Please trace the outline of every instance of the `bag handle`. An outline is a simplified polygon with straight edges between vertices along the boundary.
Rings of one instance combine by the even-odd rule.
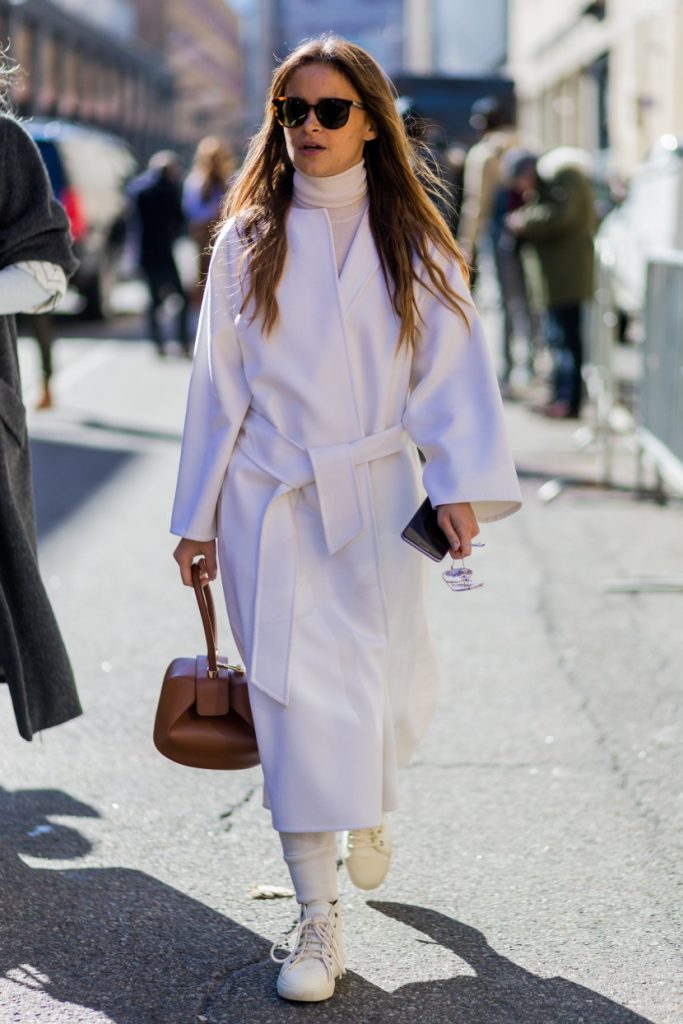
[[[218,674],[217,657],[217,628],[214,603],[208,582],[203,586],[200,579],[200,563],[193,563],[191,567],[192,582],[204,630],[207,646],[208,678],[216,678]]]

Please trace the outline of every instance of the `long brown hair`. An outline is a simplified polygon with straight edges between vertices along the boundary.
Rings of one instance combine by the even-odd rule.
[[[416,281],[467,321],[462,299],[451,287],[443,269],[430,253],[431,246],[459,264],[466,282],[469,271],[446,223],[430,197],[443,199],[446,191],[420,150],[420,143],[409,139],[395,105],[393,86],[373,58],[359,46],[330,34],[302,43],[274,72],[263,124],[251,142],[243,168],[225,199],[222,222],[237,215],[249,263],[248,286],[242,309],[254,300],[254,318],[261,317],[266,335],[275,327],[279,313],[275,290],[283,272],[287,247],[285,221],[292,199],[294,170],[286,150],[284,132],[273,114],[272,99],[285,94],[288,81],[300,67],[315,63],[329,64],[346,77],[360,97],[378,137],[365,144],[364,157],[367,174],[370,225],[387,287],[400,323],[399,348],[404,342],[414,346],[422,320],[416,299]],[[427,273],[420,276],[420,265]]]

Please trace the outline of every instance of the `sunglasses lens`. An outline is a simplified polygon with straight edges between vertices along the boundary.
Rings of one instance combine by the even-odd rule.
[[[316,117],[322,127],[328,129],[339,129],[348,123],[351,101],[333,98],[326,98],[319,101],[314,108]],[[299,97],[280,97],[273,101],[278,122],[286,128],[297,128],[304,124],[308,115],[309,105]]]
[[[316,107],[316,115],[320,123],[324,128],[334,130],[342,127],[347,123],[351,104],[338,99],[328,98],[320,101]]]
[[[285,127],[292,128],[300,126],[306,120],[308,109],[306,103],[295,97],[277,100],[275,104],[277,113],[278,119]]]

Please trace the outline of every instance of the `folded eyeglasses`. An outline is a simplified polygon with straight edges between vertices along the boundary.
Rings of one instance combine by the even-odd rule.
[[[442,573],[442,578],[451,590],[457,592],[469,591],[483,587],[483,583],[474,582],[473,577],[473,571],[465,566],[464,558],[461,558],[461,566],[456,567],[456,559],[453,560],[450,568]],[[472,541],[472,547],[484,547],[485,543],[477,541]]]

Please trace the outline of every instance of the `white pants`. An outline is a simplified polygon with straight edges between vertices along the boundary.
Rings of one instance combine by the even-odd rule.
[[[336,832],[317,832],[303,833],[279,832],[284,858],[288,866],[298,902],[305,903],[316,901],[334,902],[337,898]]]

